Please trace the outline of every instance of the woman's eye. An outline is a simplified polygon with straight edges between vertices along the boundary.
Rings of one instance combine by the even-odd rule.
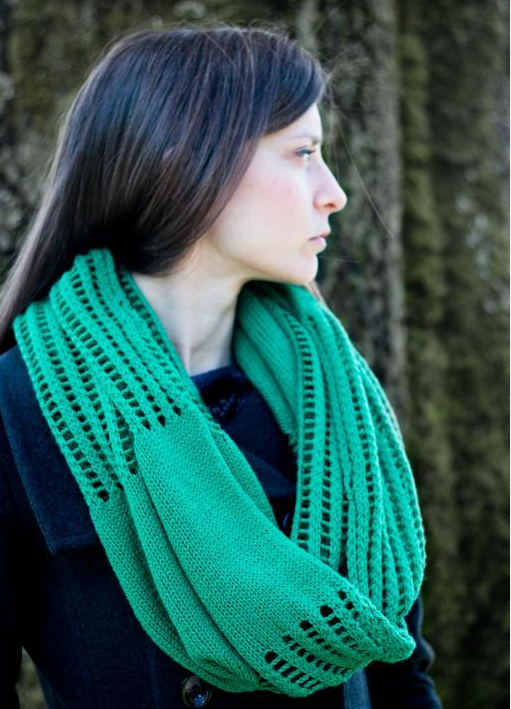
[[[301,157],[303,155],[309,156],[317,151],[313,150],[307,149],[303,149],[299,151],[296,154]]]

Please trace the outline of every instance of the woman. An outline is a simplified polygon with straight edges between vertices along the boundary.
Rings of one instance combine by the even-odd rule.
[[[5,282],[0,316],[1,508],[1,705],[13,708],[22,645],[34,660],[48,706],[127,708],[270,706],[379,707],[441,706],[427,674],[434,653],[420,634],[420,591],[426,563],[424,532],[414,484],[396,418],[378,382],[323,299],[315,282],[318,254],[324,247],[329,215],[344,208],[347,198],[322,158],[319,105],[328,79],[316,60],[281,31],[223,26],[137,32],[117,41],[99,60],[75,99],[65,122],[41,207]]]

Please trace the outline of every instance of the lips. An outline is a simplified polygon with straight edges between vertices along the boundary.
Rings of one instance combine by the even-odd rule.
[[[328,230],[324,232],[314,236],[310,238],[313,239],[321,237],[326,238],[331,232],[332,231]]]

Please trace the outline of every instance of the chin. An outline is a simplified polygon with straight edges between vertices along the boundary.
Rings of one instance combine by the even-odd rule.
[[[286,283],[297,285],[305,285],[316,278],[318,270],[318,260],[315,254],[312,258],[302,259],[292,267],[285,268],[272,268],[260,266],[254,270],[259,274],[253,276],[255,279],[273,282]]]
[[[315,256],[309,264],[308,262],[307,267],[298,268],[294,273],[287,274],[287,276],[282,278],[281,281],[296,285],[305,285],[316,278],[318,271],[318,262]]]

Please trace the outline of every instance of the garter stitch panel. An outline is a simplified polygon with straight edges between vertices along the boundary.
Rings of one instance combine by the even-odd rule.
[[[12,325],[42,412],[82,492],[105,552],[137,619],[154,642],[175,661],[221,689],[232,692],[264,690],[299,698],[341,683],[374,660],[397,662],[410,656],[416,645],[403,620],[420,592],[426,564],[425,537],[416,488],[395,414],[380,384],[334,314],[302,286],[260,281],[247,282],[238,298],[233,344],[235,359],[266,400],[297,456],[296,506],[289,538],[280,530],[268,498],[249,463],[206,406],[155,313],[129,273],[106,248],[79,254],[42,300],[33,301]],[[338,573],[345,560],[346,576]]]

